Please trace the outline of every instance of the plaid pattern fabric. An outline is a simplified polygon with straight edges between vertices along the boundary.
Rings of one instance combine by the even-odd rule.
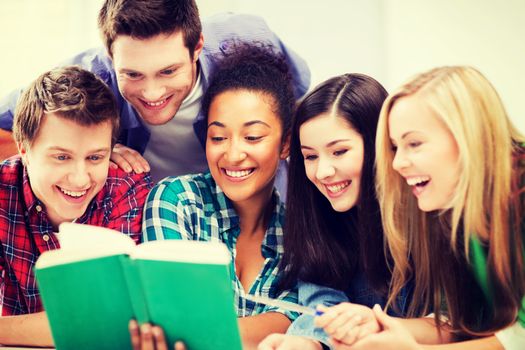
[[[27,174],[19,157],[14,157],[0,163],[0,302],[3,315],[17,315],[42,311],[42,306],[33,270],[34,264],[42,252],[59,248],[59,243],[46,213],[45,207],[34,195],[30,187]],[[121,170],[110,169],[106,183],[90,204],[83,216],[75,221],[79,223],[103,226],[123,232],[139,243],[141,232],[142,209],[151,183],[149,175],[126,174]]]
[[[240,233],[239,218],[230,201],[215,183],[210,173],[166,178],[154,187],[149,194],[145,207],[142,239],[146,241],[168,239],[182,239],[221,242],[225,243],[232,255],[232,261],[230,265],[230,273],[236,301],[236,310],[239,317],[249,316],[271,311],[279,312],[284,314],[293,321],[299,315],[284,310],[248,301],[243,297],[246,293],[266,296],[296,303],[297,298],[296,290],[285,291],[279,294],[277,290],[279,275],[278,265],[283,252],[283,241],[284,206],[275,190],[272,201],[276,203],[269,226],[262,244],[262,254],[265,259],[265,263],[258,276],[253,283],[249,291],[245,291],[235,272],[236,242]]]

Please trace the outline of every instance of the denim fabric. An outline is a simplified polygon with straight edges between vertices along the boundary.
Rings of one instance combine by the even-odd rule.
[[[314,308],[319,304],[331,306],[343,302],[349,302],[364,305],[372,308],[375,304],[379,304],[384,309],[387,299],[386,295],[380,295],[373,290],[363,273],[359,273],[352,279],[347,292],[337,290],[327,287],[320,286],[315,284],[299,281],[298,286],[298,300],[300,304]],[[322,328],[316,328],[313,322],[314,316],[303,314],[296,319],[288,329],[287,334],[302,336],[317,340],[326,345],[329,345],[329,338]],[[408,292],[409,288],[404,288],[398,299],[397,304],[400,312],[396,312],[390,308],[387,313],[393,316],[401,316],[405,314],[409,304]]]

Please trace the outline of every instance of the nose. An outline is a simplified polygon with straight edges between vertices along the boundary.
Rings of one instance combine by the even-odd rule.
[[[76,162],[73,166],[68,177],[69,183],[73,188],[71,189],[84,189],[89,186],[90,180],[89,169],[85,162],[81,161],[82,162]]]
[[[394,154],[394,158],[392,162],[392,166],[394,170],[399,172],[410,165],[410,162],[406,155],[398,148]]]
[[[319,157],[319,159],[316,171],[316,178],[320,180],[322,180],[330,177],[334,175],[336,171],[334,166],[329,160],[324,157]]]
[[[234,163],[238,163],[246,159],[247,155],[245,151],[242,148],[241,142],[240,142],[233,140],[228,144],[225,154],[225,158],[230,162]]]
[[[145,100],[152,102],[156,101],[160,99],[165,95],[166,91],[166,89],[164,85],[156,79],[148,79],[144,84],[142,91],[142,95]]]

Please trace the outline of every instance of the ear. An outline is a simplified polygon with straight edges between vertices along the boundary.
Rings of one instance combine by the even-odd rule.
[[[290,149],[290,135],[288,134],[285,138],[281,146],[280,158],[284,160],[284,159],[288,158]]]
[[[203,48],[204,42],[204,40],[202,32],[201,31],[200,37],[195,47],[193,56],[193,60],[195,63],[198,59],[201,52]]]
[[[24,143],[22,142],[17,142],[17,144],[18,152],[22,159],[23,164],[26,165],[27,163],[27,154],[28,150]]]

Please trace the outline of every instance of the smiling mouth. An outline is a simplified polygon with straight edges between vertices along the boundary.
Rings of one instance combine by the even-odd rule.
[[[406,178],[406,183],[410,186],[412,187],[412,191],[413,193],[416,197],[420,195],[423,191],[425,187],[430,181],[431,180],[429,176],[413,176],[415,177]]]
[[[414,176],[416,177],[411,177],[406,179],[406,183],[410,186],[422,187],[426,186],[429,182],[430,181],[430,177],[428,176]]]
[[[352,181],[345,181],[332,185],[325,185],[325,187],[330,194],[337,194],[341,192],[345,189],[350,185]]]
[[[88,189],[87,189],[80,191],[72,191],[56,186],[62,193],[68,196],[76,199],[81,197],[85,195],[88,191]]]
[[[163,108],[172,97],[173,95],[170,96],[165,98],[161,100],[150,102],[151,101],[146,101],[142,99],[139,99],[143,105],[147,108],[152,109],[159,109]]]
[[[224,168],[223,169],[224,173],[229,177],[237,179],[242,179],[252,174],[255,169],[255,168],[240,170],[231,170]]]

